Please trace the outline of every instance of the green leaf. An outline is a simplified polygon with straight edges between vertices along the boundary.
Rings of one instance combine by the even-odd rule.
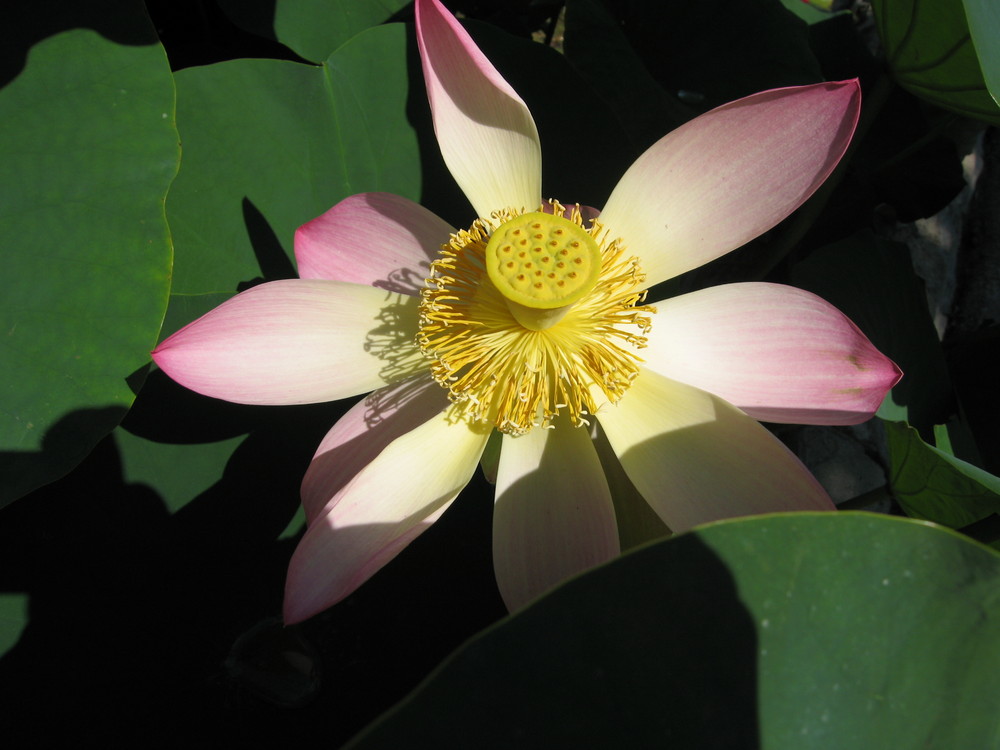
[[[845,3],[839,3],[834,0],[781,0],[782,4],[788,10],[810,25],[822,22],[829,19],[832,13],[847,12],[840,7]]]
[[[952,445],[947,425],[942,424],[940,425],[934,425],[933,431],[934,437],[935,447],[940,450],[949,455],[954,455],[954,451]]]
[[[0,93],[0,119],[5,133],[0,148],[0,238],[6,268],[0,283],[0,379],[3,394],[0,420],[0,507],[69,471],[117,424],[130,406],[164,314],[169,286],[171,251],[162,202],[179,163],[178,138],[174,125],[174,91],[168,64],[140,2],[119,2],[37,5],[16,22],[6,18],[0,46],[4,51],[2,77],[10,82]]]
[[[293,519],[299,506],[299,489],[302,477],[321,438],[351,405],[350,401],[279,408],[241,405],[201,396],[178,385],[159,370],[152,371],[134,405],[113,436],[120,463],[121,478],[127,486],[141,485],[156,493],[168,511],[201,538],[218,533],[235,546],[258,543],[269,544],[283,534],[290,535],[302,525]]]
[[[926,444],[914,428],[900,422],[885,422],[891,469],[890,482],[894,495],[907,514],[913,517],[932,521],[954,528],[963,528],[994,513],[1000,514],[1000,478],[952,455],[946,450]]]
[[[385,23],[411,0],[220,0],[219,5],[237,25],[260,36],[281,42],[305,59],[319,62],[324,60],[335,50],[353,36],[370,27]]]
[[[123,478],[130,484],[141,483],[155,489],[169,512],[175,513],[222,478],[226,465],[235,450],[244,440],[246,436],[239,436],[220,441],[185,444],[173,444],[151,440],[135,435],[120,427],[113,434],[121,457]]]
[[[0,597],[0,658],[16,645],[29,621],[28,602],[29,598],[27,593],[2,593]]]
[[[651,747],[809,749],[845,748],[942,749],[995,747],[1000,725],[995,699],[1000,692],[1000,555],[953,532],[913,521],[860,513],[792,514],[722,522],[638,550],[569,583],[469,642],[432,674],[424,684],[346,747],[355,749],[398,747],[466,748]]]
[[[995,102],[1000,105],[1000,6],[993,0],[963,0],[969,28],[985,82]]]
[[[962,0],[873,0],[872,5],[888,62],[898,83],[918,97],[949,110],[995,124],[1000,124],[1000,108],[987,90]],[[985,21],[986,13],[978,12],[976,20]],[[991,45],[983,44],[984,50],[990,55]],[[977,33],[989,33],[987,29],[980,29]]]
[[[198,295],[235,291],[237,287],[262,276],[269,279],[295,276],[291,246],[295,230],[350,194],[380,189],[413,198],[419,197],[421,169],[415,134],[405,112],[409,87],[406,27],[392,24],[364,32],[336,51],[321,67],[273,60],[237,60],[178,72],[178,124],[184,144],[184,163],[167,200],[167,212],[175,242],[174,295]]]

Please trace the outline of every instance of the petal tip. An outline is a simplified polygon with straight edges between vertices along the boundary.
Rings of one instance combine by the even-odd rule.
[[[317,606],[307,598],[300,596],[287,586],[283,603],[282,614],[283,621],[286,626],[295,625],[307,620],[336,603],[332,602],[326,606]]]

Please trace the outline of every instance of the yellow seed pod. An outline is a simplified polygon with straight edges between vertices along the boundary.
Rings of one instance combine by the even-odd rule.
[[[552,310],[572,305],[595,287],[601,270],[601,252],[597,243],[584,228],[563,217],[540,212],[522,214],[506,222],[493,232],[485,251],[486,270],[495,287],[508,300],[525,307],[538,310]]]

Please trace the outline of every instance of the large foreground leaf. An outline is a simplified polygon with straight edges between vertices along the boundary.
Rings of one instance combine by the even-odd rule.
[[[452,748],[659,747],[810,749],[815,748],[995,748],[1000,726],[995,697],[1000,693],[1000,555],[951,531],[917,522],[859,513],[839,514],[793,514],[723,522],[639,550],[571,582],[467,644],[401,704],[353,742],[351,748],[420,747]]]
[[[64,11],[65,3],[45,3],[2,25],[3,79],[11,81],[0,93],[0,238],[4,267],[0,287],[0,506],[68,472],[117,424],[134,399],[126,378],[147,364],[164,313],[169,287],[170,249],[162,202],[178,163],[178,136],[173,124],[174,92],[166,57],[139,2],[104,0]],[[25,41],[41,38],[29,51]]]

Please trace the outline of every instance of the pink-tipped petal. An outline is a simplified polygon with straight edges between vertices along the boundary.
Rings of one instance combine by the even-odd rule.
[[[410,200],[387,193],[363,193],[346,198],[325,213],[300,227],[295,233],[295,253],[300,277],[304,279],[328,279],[369,285],[401,293],[418,294],[429,274],[429,266],[454,229],[433,213]]]
[[[415,374],[419,368],[427,369],[413,341],[417,325],[417,298],[395,294],[372,287],[331,281],[294,279],[266,283],[240,293],[163,341],[153,352],[153,359],[172,379],[198,393],[238,403],[280,405],[323,402],[352,396]]]
[[[406,381],[374,391],[356,404],[338,421],[322,440],[304,477],[301,488],[301,498],[308,524],[312,522],[330,508],[329,504],[339,499],[344,488],[356,475],[394,441],[442,412],[448,405],[447,392],[434,381],[428,373]]]
[[[898,367],[876,349],[863,333],[840,311],[812,293],[783,285],[763,283],[743,283],[713,287],[656,303],[652,329],[648,335],[648,347],[641,352],[647,367],[665,376],[716,394],[756,419],[773,422],[838,425],[855,424],[871,418],[887,392],[902,377]]]
[[[436,135],[446,165],[480,217],[487,218],[495,211],[506,208],[535,210],[541,202],[541,151],[536,127],[527,106],[478,48],[456,19],[436,0],[416,0],[417,37]]]
[[[620,551],[615,512],[604,473],[588,431],[561,424],[555,429],[535,429],[520,438],[504,435],[499,467],[493,527],[493,550],[495,571],[500,592],[509,610],[518,609],[561,581],[616,557]]]
[[[835,509],[830,498],[810,473],[787,448],[755,420],[713,395],[644,369],[618,404],[605,406],[597,416],[628,477],[662,520],[676,533],[699,524],[732,517],[782,511]]]
[[[600,217],[612,237],[622,238],[628,249],[639,257],[650,286],[699,266],[742,245],[771,228],[800,206],[828,176],[844,153],[854,131],[860,107],[860,88],[855,80],[766,91],[723,105],[679,127],[652,146],[630,167],[612,193]]]
[[[345,598],[404,549],[415,538],[438,519],[470,479],[488,437],[488,431],[470,429],[466,423],[450,421],[440,412],[387,444],[376,457],[363,466],[359,465],[368,458],[366,448],[347,458],[356,472],[326,504],[326,512],[313,520],[292,556],[286,582],[284,615],[286,624],[302,621]],[[337,449],[314,457],[313,464],[340,461],[342,456]],[[321,466],[309,471],[326,472]],[[339,480],[339,473],[334,469],[333,477]]]

